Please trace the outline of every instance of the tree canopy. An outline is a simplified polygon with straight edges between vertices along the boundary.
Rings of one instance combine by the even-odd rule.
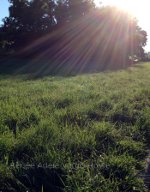
[[[108,65],[118,65],[118,63],[124,65],[134,58],[144,58],[144,51],[143,47],[146,45],[147,37],[147,33],[139,27],[136,19],[127,13],[114,7],[104,7],[96,8],[93,0],[17,0],[9,0],[10,4],[9,11],[9,17],[4,18],[4,23],[0,29],[0,41],[1,49],[5,49],[7,51],[12,50],[16,53],[20,53],[26,56],[34,57],[38,56],[38,58],[51,59],[51,62],[56,64],[70,66],[68,65],[78,66],[81,68],[86,65],[89,67],[104,68]]]

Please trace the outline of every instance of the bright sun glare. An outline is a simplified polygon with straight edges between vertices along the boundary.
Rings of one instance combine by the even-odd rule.
[[[140,26],[149,33],[148,34],[149,36],[150,32],[150,25],[149,23],[150,13],[149,9],[150,5],[150,1],[146,0],[95,0],[95,4],[98,6],[103,5],[111,5],[116,6],[128,12],[137,18],[138,21]],[[147,48],[150,49],[150,42]],[[100,3],[101,2],[103,3]]]
[[[149,4],[147,0],[131,0],[133,1],[129,0],[102,0],[102,6],[103,5],[114,5],[128,12],[136,17],[143,26],[144,22],[145,24],[148,23],[147,20],[149,17],[150,16],[149,9],[150,1]],[[99,6],[101,1],[101,0],[95,0],[96,5]]]
[[[137,19],[141,20],[141,18],[143,19],[149,11],[148,1],[142,0],[131,0],[133,1],[129,0],[102,0],[104,1],[99,0],[95,0],[96,5],[99,6],[101,3],[99,2],[102,2],[102,6],[103,5],[114,5],[124,10],[137,17]]]

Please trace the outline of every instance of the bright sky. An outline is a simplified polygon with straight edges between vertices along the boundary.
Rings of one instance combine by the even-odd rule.
[[[150,51],[150,24],[149,20],[150,16],[150,0],[95,0],[95,2],[98,6],[99,2],[102,2],[102,5],[114,5],[123,9],[127,11],[136,17],[139,22],[139,26],[143,29],[147,31],[148,35],[149,42],[148,40],[147,45],[145,48],[146,51]]]
[[[2,19],[7,16],[8,16],[8,9],[9,5],[8,0],[0,0],[0,25],[2,23]]]
[[[150,16],[150,1],[148,0],[95,0],[95,4],[96,2],[98,6],[98,2],[102,2],[102,5],[114,5],[126,10],[127,11],[128,11],[132,14],[136,16],[139,22],[139,26],[143,27],[141,28],[147,31],[149,37],[149,42],[147,43],[146,50],[149,51],[150,51],[150,24],[149,20]],[[8,0],[0,0],[0,25],[2,22],[2,18],[5,18],[3,17],[8,16],[8,7],[9,5]]]

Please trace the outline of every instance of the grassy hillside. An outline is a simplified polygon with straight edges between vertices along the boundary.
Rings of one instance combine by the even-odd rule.
[[[145,168],[145,159],[148,153],[150,133],[150,62],[143,64],[139,64],[126,70],[114,72],[107,72],[81,75],[69,77],[46,77],[34,80],[28,79],[25,75],[19,76],[0,76],[0,191],[15,191],[20,192],[31,191],[48,192],[52,191],[81,192],[133,192],[131,191],[141,192],[148,191],[141,176]]]

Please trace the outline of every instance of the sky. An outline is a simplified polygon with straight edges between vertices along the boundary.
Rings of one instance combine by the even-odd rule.
[[[8,9],[9,5],[8,0],[0,0],[0,25],[2,22],[2,18],[6,17],[7,15],[8,17],[9,12],[8,14]]]
[[[102,2],[102,5],[114,5],[119,7],[129,12],[135,16],[138,20],[139,22],[139,26],[143,29],[147,31],[148,35],[148,40],[147,45],[145,48],[146,51],[150,51],[150,24],[149,20],[150,16],[150,0],[94,0],[97,5],[100,3],[98,2]],[[9,15],[8,10],[9,5],[8,0],[0,0],[0,24],[2,24],[2,18],[3,18]]]
[[[138,21],[138,25],[144,30],[146,31],[148,35],[148,39],[147,46],[145,48],[146,51],[150,51],[150,24],[149,20],[150,16],[150,0],[94,0],[97,5],[100,2],[102,2],[101,6],[102,5],[114,5],[124,10],[129,12],[131,14],[136,17]]]

